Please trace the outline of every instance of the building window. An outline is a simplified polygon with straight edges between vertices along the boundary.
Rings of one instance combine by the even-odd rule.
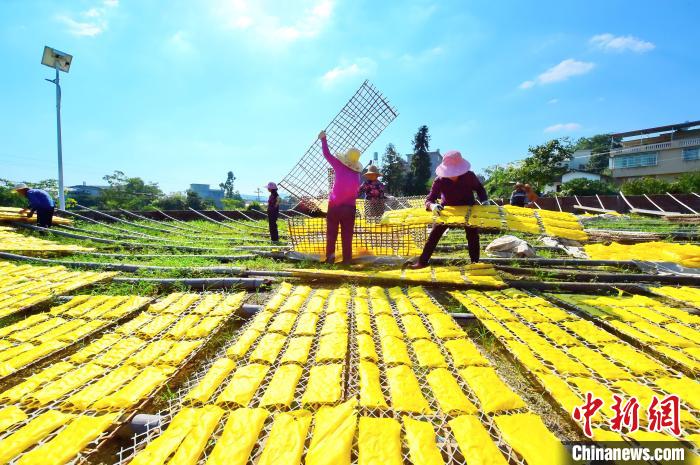
[[[632,168],[655,166],[657,165],[657,160],[658,152],[645,152],[639,154],[620,156],[615,156],[613,159],[613,168],[617,169]]]
[[[700,160],[700,148],[696,147],[694,148],[687,148],[683,149],[683,160],[685,161],[689,161]]]

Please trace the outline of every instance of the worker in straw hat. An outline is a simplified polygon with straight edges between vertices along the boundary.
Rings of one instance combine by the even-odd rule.
[[[436,169],[436,178],[433,182],[430,192],[425,203],[426,209],[439,213],[446,206],[475,205],[474,193],[483,204],[488,198],[487,193],[477,176],[470,170],[471,166],[469,162],[463,158],[460,152],[452,150],[445,153],[440,164]],[[449,228],[445,224],[435,224],[432,229],[421,255],[409,268],[419,269],[427,266],[430,258],[444,232]],[[478,262],[480,257],[479,228],[465,227],[469,254],[472,263]]]
[[[378,218],[382,216],[384,212],[384,202],[385,196],[384,192],[385,188],[383,183],[378,180],[381,175],[377,166],[371,163],[364,174],[365,180],[360,187],[359,191],[359,195],[365,199],[365,216],[368,218]]]
[[[31,218],[36,211],[37,215],[37,226],[49,228],[52,226],[52,222],[55,209],[55,203],[51,196],[45,191],[41,189],[35,189],[29,188],[25,183],[21,183],[14,186],[14,191],[28,200],[29,206],[27,217]],[[22,209],[19,214],[27,213],[27,209]]]
[[[279,235],[277,221],[279,216],[280,198],[277,185],[273,182],[269,182],[266,187],[270,193],[267,204],[267,212],[270,236],[272,242],[275,243],[279,241]]]
[[[347,152],[332,156],[328,146],[325,131],[321,131],[318,137],[321,142],[323,155],[334,171],[334,181],[329,197],[327,216],[326,243],[326,263],[335,263],[335,250],[339,227],[341,231],[343,263],[350,264],[352,257],[352,241],[356,209],[356,202],[362,168],[360,161],[360,150],[351,147]]]

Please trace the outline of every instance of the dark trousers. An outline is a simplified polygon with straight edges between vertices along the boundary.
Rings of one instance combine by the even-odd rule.
[[[427,264],[444,232],[448,229],[447,225],[438,224],[433,226],[432,230],[425,245],[422,253],[418,261],[423,264]],[[470,259],[472,263],[478,263],[480,256],[480,251],[479,232],[478,228],[470,227],[465,228]]]
[[[277,222],[278,218],[278,213],[268,213],[268,220],[270,236],[272,242],[279,242],[279,235]]]
[[[37,226],[48,228],[52,227],[52,221],[55,209],[53,206],[49,208],[42,208],[36,210],[37,220]]]
[[[335,250],[339,227],[341,228],[343,263],[349,263],[352,258],[352,241],[355,219],[356,209],[354,205],[341,205],[337,206],[329,206],[327,215],[326,248],[326,258],[327,262],[331,263],[335,261]]]

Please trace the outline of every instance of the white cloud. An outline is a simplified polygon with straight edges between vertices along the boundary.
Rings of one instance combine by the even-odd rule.
[[[560,101],[556,98],[553,98],[551,99],[546,103],[551,104],[556,104]]]
[[[66,25],[69,33],[75,36],[92,37],[99,35],[107,29],[108,25],[108,16],[111,10],[115,8],[119,5],[119,0],[104,0],[100,6],[90,8],[81,12],[75,17],[67,14],[57,15],[56,20]]]
[[[571,77],[588,73],[595,67],[595,63],[579,61],[572,59],[566,59],[537,76],[534,80],[525,81],[519,85],[519,88],[524,89],[528,89],[533,87],[536,85],[544,85],[569,79]]]
[[[410,64],[416,63],[423,64],[433,58],[444,54],[445,50],[442,46],[437,46],[424,50],[416,54],[406,53],[401,56],[400,60],[405,63]]]
[[[544,133],[566,132],[570,132],[579,130],[582,126],[577,123],[559,123],[550,126],[544,129]]]
[[[352,63],[346,63],[335,67],[323,74],[320,78],[321,85],[325,88],[329,88],[332,87],[338,83],[354,78],[368,76],[372,74],[376,68],[376,64],[371,58],[360,58]]]
[[[308,39],[316,37],[325,29],[332,16],[334,8],[334,0],[304,0],[293,4],[279,0],[221,0],[215,12],[218,18],[222,18],[226,27],[246,32],[253,35],[256,40],[260,40],[275,44],[292,42],[304,38]]]
[[[589,40],[591,44],[605,51],[619,52],[630,51],[638,53],[644,53],[652,50],[656,47],[652,42],[646,41],[633,36],[615,36],[609,33],[602,34],[596,35]]]

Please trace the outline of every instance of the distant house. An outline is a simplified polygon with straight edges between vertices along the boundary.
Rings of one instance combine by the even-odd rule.
[[[587,171],[587,167],[589,162],[592,155],[592,150],[576,150],[573,154],[571,159],[565,162],[569,169],[579,171]]]
[[[430,159],[430,165],[431,179],[435,178],[435,170],[442,160],[442,156],[439,149],[435,150],[437,151],[427,152]],[[406,162],[406,170],[410,169],[411,164],[414,154],[405,154]]]
[[[609,164],[613,179],[618,182],[641,177],[655,177],[667,180],[675,180],[680,174],[700,170],[700,121],[688,122],[636,130],[612,134],[613,140],[621,140],[621,146],[611,149]]]
[[[224,191],[221,189],[211,189],[209,184],[190,184],[190,189],[196,193],[204,199],[212,200],[216,207],[222,207],[222,201],[224,197]]]
[[[544,187],[543,193],[550,193],[557,192],[561,191],[562,184],[575,179],[586,179],[594,181],[599,181],[604,178],[599,174],[581,170],[571,169],[565,173],[556,181]]]
[[[82,185],[67,186],[68,193],[79,196],[99,197],[104,189],[109,186],[105,186],[87,185],[84,181]]]

